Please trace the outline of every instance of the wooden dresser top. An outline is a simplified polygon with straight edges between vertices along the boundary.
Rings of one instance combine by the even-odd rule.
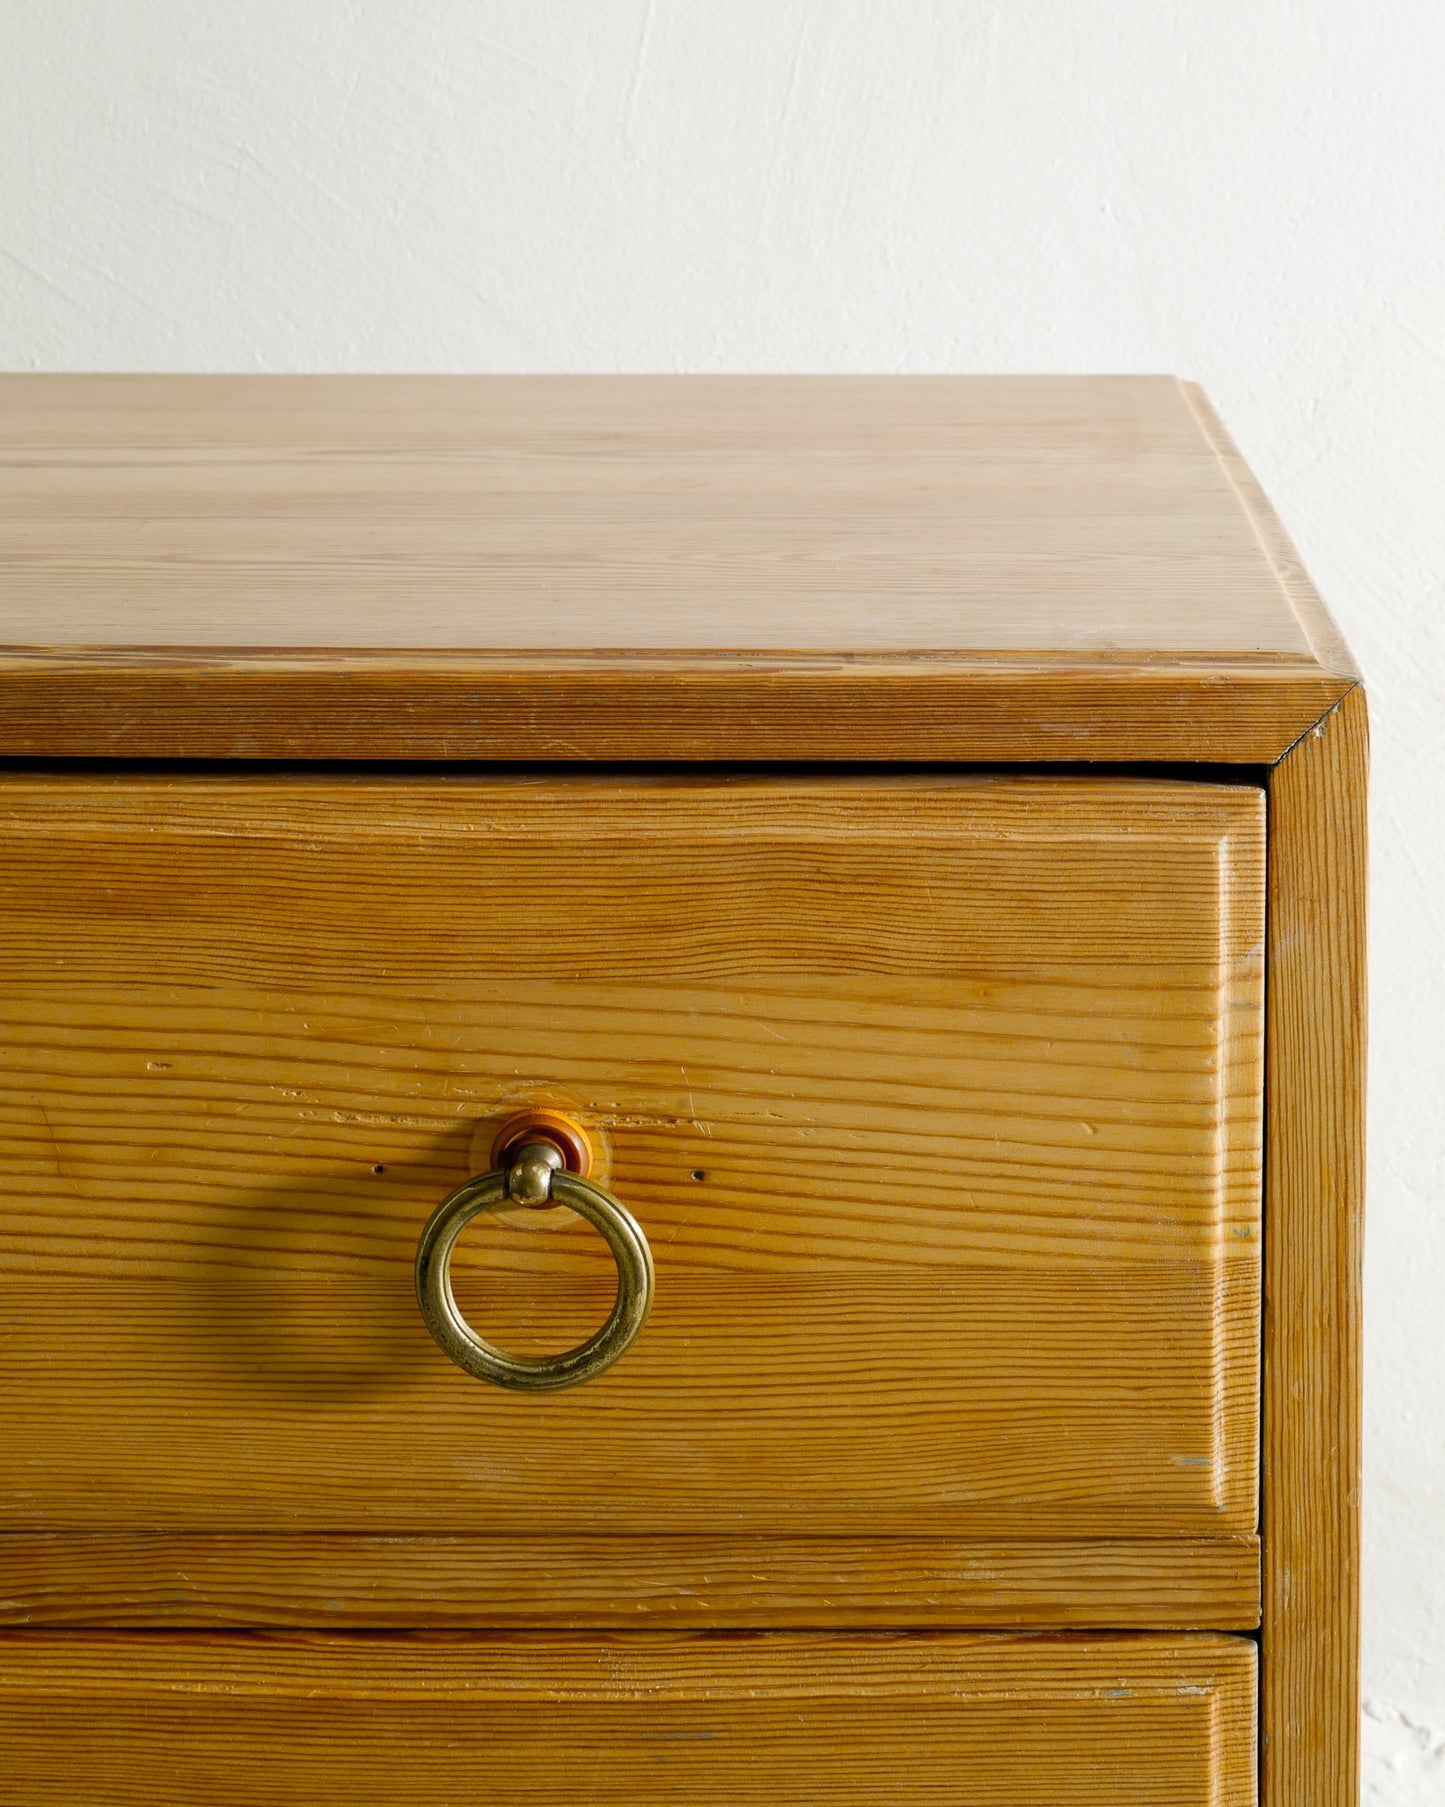
[[[1355,682],[1355,671],[1274,516],[1197,388],[1157,377],[198,377],[14,375],[0,378],[0,756],[649,759],[1275,759]]]

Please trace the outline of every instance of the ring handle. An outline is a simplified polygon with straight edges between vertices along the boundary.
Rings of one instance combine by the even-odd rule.
[[[422,1315],[433,1338],[454,1363],[473,1376],[513,1390],[531,1392],[556,1390],[580,1384],[601,1374],[627,1350],[643,1326],[651,1304],[654,1272],[650,1248],[641,1227],[622,1202],[587,1179],[561,1170],[563,1156],[555,1146],[539,1141],[520,1147],[512,1164],[466,1180],[445,1198],[424,1227],[415,1258],[415,1284]],[[535,1206],[550,1202],[567,1206],[592,1224],[608,1243],[618,1270],[617,1296],[611,1314],[599,1330],[579,1346],[557,1355],[532,1358],[509,1354],[480,1337],[458,1310],[451,1287],[450,1264],[461,1231],[477,1216],[511,1202]]]

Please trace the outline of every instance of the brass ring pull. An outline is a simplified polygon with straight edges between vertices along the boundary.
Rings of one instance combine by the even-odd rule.
[[[511,1165],[467,1180],[444,1199],[422,1231],[416,1256],[414,1284],[427,1329],[450,1359],[471,1375],[517,1391],[547,1391],[577,1385],[602,1373],[626,1351],[642,1327],[650,1307],[654,1274],[651,1252],[641,1227],[621,1202],[585,1178],[561,1170],[562,1154],[548,1143],[536,1142],[522,1147]],[[599,1230],[613,1254],[618,1274],[617,1299],[605,1324],[581,1345],[558,1355],[533,1358],[512,1355],[483,1340],[467,1322],[456,1305],[450,1279],[451,1256],[461,1232],[473,1218],[510,1201],[527,1205],[564,1204]]]

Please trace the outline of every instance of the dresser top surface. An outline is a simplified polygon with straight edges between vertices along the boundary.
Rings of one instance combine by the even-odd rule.
[[[1283,579],[1199,398],[1173,379],[1142,377],[19,377],[0,378],[0,643],[17,648],[227,648],[446,652],[1000,655],[1335,664],[1328,632]]]
[[[1276,758],[1356,681],[1350,659],[1268,504],[1199,390],[1168,377],[172,376],[0,375],[0,756],[454,759],[1081,759],[1267,761]]]

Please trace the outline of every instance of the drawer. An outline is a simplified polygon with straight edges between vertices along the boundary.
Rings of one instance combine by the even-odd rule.
[[[151,1623],[362,1615],[362,1623],[614,1622],[666,1611],[684,1623],[885,1619],[1249,1626],[1256,1610],[1263,848],[1258,788],[1120,777],[327,775],[18,777],[0,787],[0,1186],[2,1529],[11,1619],[124,1608]],[[498,1123],[525,1104],[571,1112],[595,1139],[599,1179],[634,1211],[655,1255],[655,1304],[638,1341],[608,1373],[568,1392],[519,1396],[464,1375],[428,1337],[412,1289],[416,1238],[438,1201],[480,1163]],[[455,1257],[457,1300],[486,1335],[524,1351],[574,1343],[608,1313],[615,1273],[603,1242],[571,1213],[517,1211],[473,1225]],[[267,1567],[292,1550],[294,1587]]]
[[[242,1639],[93,1634],[0,1637],[0,1710],[7,1738],[0,1801],[7,1807],[110,1807],[163,1800],[171,1807],[317,1807],[400,1802],[427,1807],[484,1799],[493,1807],[536,1807],[537,1802],[703,1804],[709,1807],[875,1807],[881,1802],[954,1807],[1245,1807],[1254,1801],[1254,1645],[1222,1637],[767,1637],[463,1638],[434,1634],[377,1639],[261,1634]]]

